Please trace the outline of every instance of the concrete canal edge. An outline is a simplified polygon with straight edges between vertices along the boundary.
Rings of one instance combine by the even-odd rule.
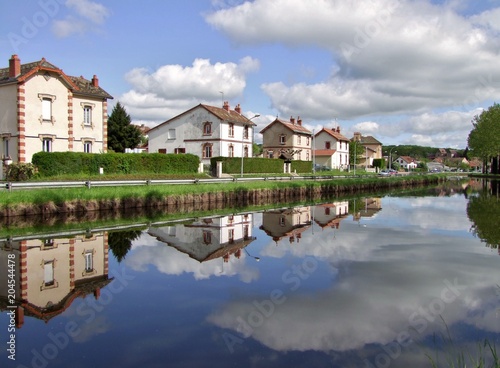
[[[242,188],[197,194],[173,195],[166,195],[162,197],[94,200],[73,200],[60,203],[49,202],[41,204],[3,205],[0,211],[0,217],[7,218],[19,216],[52,216],[60,214],[77,214],[99,212],[112,212],[117,213],[134,209],[156,209],[181,210],[185,207],[200,206],[207,210],[224,208],[241,207],[274,203],[295,202],[327,198],[358,193],[374,192],[378,190],[383,190],[436,184],[448,180],[442,176],[429,176],[407,177],[395,181],[378,178],[361,181],[354,180],[340,184],[333,180],[313,184],[305,182],[300,183],[294,182],[288,187],[272,189],[246,189]]]

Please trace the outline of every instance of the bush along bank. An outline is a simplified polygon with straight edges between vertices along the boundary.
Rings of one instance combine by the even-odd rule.
[[[390,178],[356,178],[336,179],[325,181],[269,182],[214,184],[199,186],[195,185],[185,186],[156,186],[152,188],[144,189],[139,193],[137,188],[131,187],[122,187],[118,192],[109,191],[108,198],[98,194],[100,188],[88,189],[84,198],[81,191],[69,191],[64,194],[52,189],[54,196],[47,195],[47,189],[42,195],[34,196],[32,200],[16,200],[8,196],[15,195],[20,192],[1,193],[8,200],[4,201],[0,208],[0,216],[4,217],[21,216],[47,216],[61,214],[89,213],[96,211],[128,211],[135,208],[158,209],[179,209],[185,206],[202,203],[212,204],[216,208],[234,208],[265,204],[317,200],[323,198],[332,198],[343,195],[351,195],[355,193],[367,193],[398,188],[405,188],[424,185],[435,185],[447,179],[433,174],[433,176],[400,177]],[[117,197],[110,193],[121,192]]]

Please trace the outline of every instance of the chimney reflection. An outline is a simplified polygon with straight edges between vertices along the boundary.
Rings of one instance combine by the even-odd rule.
[[[70,238],[61,238],[19,239],[0,242],[0,264],[2,265],[0,273],[0,307],[2,311],[11,310],[12,305],[16,305],[16,319],[17,329],[24,324],[24,316],[34,317],[47,322],[67,309],[76,298],[92,294],[97,299],[100,294],[100,289],[105,286],[112,280],[108,278],[108,245],[106,232],[90,234],[90,236],[80,235]],[[14,261],[13,265],[15,285],[14,303],[9,299],[12,292],[7,286],[11,275],[7,272],[9,260]]]

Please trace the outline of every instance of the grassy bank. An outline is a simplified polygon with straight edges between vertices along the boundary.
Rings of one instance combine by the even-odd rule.
[[[176,206],[183,202],[223,202],[231,206],[232,204],[249,205],[260,202],[288,199],[306,198],[311,199],[326,195],[347,194],[358,191],[373,190],[427,184],[434,184],[446,179],[441,176],[413,176],[382,178],[373,177],[363,178],[346,178],[317,181],[312,180],[275,182],[265,181],[239,183],[231,182],[220,184],[170,185],[108,187],[80,188],[67,188],[5,191],[0,193],[0,215],[7,216],[46,214],[52,213],[109,210],[115,210],[120,208]]]

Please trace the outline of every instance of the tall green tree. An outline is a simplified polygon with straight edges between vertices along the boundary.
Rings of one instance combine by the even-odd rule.
[[[111,114],[108,119],[108,148],[116,152],[124,153],[126,148],[135,148],[141,141],[141,132],[136,126],[132,125],[130,116],[120,102],[118,102],[113,109]]]
[[[491,163],[491,173],[495,174],[499,174],[500,142],[500,105],[496,103],[490,107],[479,115],[476,115],[472,121],[473,128],[469,134],[468,139],[469,156],[479,157],[483,162],[483,166],[487,163]]]
[[[364,152],[364,148],[360,142],[353,141],[349,141],[349,159],[350,165],[358,164],[360,155]]]

